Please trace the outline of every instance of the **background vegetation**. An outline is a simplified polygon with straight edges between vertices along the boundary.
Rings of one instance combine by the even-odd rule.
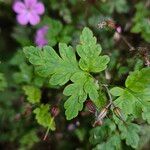
[[[16,19],[16,14],[12,8],[15,1],[7,0],[0,0],[0,149],[8,150],[18,149],[22,150],[35,149],[45,150],[46,149],[70,149],[78,149],[117,150],[126,150],[139,149],[146,150],[150,149],[150,103],[150,98],[149,94],[150,88],[150,71],[149,67],[150,63],[149,54],[150,44],[150,1],[148,0],[53,0],[45,0],[41,1],[45,7],[45,11],[41,18],[40,23],[36,25],[20,25]],[[92,126],[95,120],[95,115],[89,112],[88,108],[83,100],[81,104],[75,103],[65,103],[69,96],[73,99],[79,99],[80,88],[85,81],[83,74],[77,74],[70,82],[70,77],[65,77],[72,71],[74,74],[77,69],[87,72],[101,84],[107,84],[115,104],[120,108],[126,123],[116,117],[111,109],[103,121],[103,125],[95,127]],[[99,111],[108,103],[109,97],[105,87],[101,86],[98,90],[95,83],[89,76],[85,91],[88,96],[84,99],[97,99],[94,102]],[[37,48],[27,46],[39,46],[35,40],[37,36],[37,31],[44,26],[49,27],[44,34],[50,51],[52,46],[55,51],[55,55],[51,56],[44,53]],[[73,52],[76,51],[77,63],[74,60],[74,54],[69,54],[68,59],[73,62],[69,64],[67,59],[62,57],[71,49],[66,48],[66,44],[73,46]],[[61,49],[65,49],[60,58],[62,62],[59,62],[58,57],[53,59],[56,54],[61,54]],[[129,90],[132,90],[136,96],[140,97],[140,102],[130,94]],[[88,49],[89,42],[91,47],[87,54],[83,54],[83,50]],[[65,87],[73,82],[76,83],[71,89]],[[48,127],[50,130],[44,141],[43,139]],[[39,64],[45,67],[46,71],[42,68],[38,68]],[[85,62],[93,67],[86,68]],[[54,76],[50,80],[50,76],[55,73],[58,77]],[[105,57],[105,59],[99,62],[100,57]],[[53,72],[48,68],[57,68]],[[94,40],[93,36],[97,38],[97,44]],[[55,61],[53,65],[47,62]],[[58,43],[67,43],[62,45]],[[80,68],[77,67],[79,62]],[[89,52],[92,48],[93,52]],[[100,91],[97,96],[97,91]],[[100,44],[102,48],[97,45]],[[100,55],[100,48],[102,51]]]

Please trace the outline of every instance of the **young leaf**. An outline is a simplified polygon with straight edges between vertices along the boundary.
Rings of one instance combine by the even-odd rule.
[[[131,123],[127,125],[120,124],[119,127],[120,132],[121,130],[121,138],[126,140],[126,144],[129,145],[134,148],[137,148],[139,140],[139,135],[138,134],[140,130],[140,127],[136,124]]]
[[[23,86],[23,89],[26,95],[27,95],[27,99],[30,103],[35,104],[35,103],[39,103],[41,98],[41,92],[39,88],[32,86]]]
[[[127,79],[125,83],[126,87],[124,90],[122,88],[121,93],[119,89],[118,90],[118,96],[120,97],[115,100],[116,105],[117,105],[121,108],[123,112],[126,116],[126,118],[128,114],[131,114],[136,118],[142,115],[142,109],[148,107],[149,105],[150,93],[149,95],[150,87],[150,78],[148,78],[146,77],[150,76],[150,68],[143,68],[142,70],[138,71],[138,70],[130,74]],[[114,91],[118,88],[113,88],[111,91],[111,92],[115,97],[116,95]]]
[[[40,106],[33,111],[36,115],[35,117],[38,123],[43,126],[46,127],[50,128],[51,130],[55,130],[55,124],[54,119],[51,115],[49,111],[50,107],[48,104],[44,105],[45,104],[41,104]]]
[[[94,37],[92,31],[88,28],[84,28],[80,37],[80,43],[77,47],[77,52],[81,58],[79,62],[79,65],[82,70],[90,72],[94,72],[96,73],[105,70],[109,61],[110,60],[108,56],[104,55],[105,56],[99,56],[101,52],[101,47],[100,45],[96,43],[96,37]]]

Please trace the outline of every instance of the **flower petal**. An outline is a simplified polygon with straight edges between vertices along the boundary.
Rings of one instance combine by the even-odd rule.
[[[35,40],[35,44],[39,47],[42,47],[48,44],[48,41],[46,39],[42,38],[37,38],[36,36]]]
[[[34,8],[34,10],[37,14],[42,15],[44,13],[45,9],[44,5],[42,4],[44,3],[40,3],[40,2],[36,4]]]
[[[20,2],[15,2],[13,5],[13,10],[17,13],[23,13],[25,10],[26,9],[24,3]]]
[[[40,22],[40,18],[37,14],[32,12],[33,13],[30,13],[29,17],[29,21],[31,25],[35,25],[39,23]]]
[[[24,0],[25,4],[26,7],[29,8],[34,7],[36,5],[37,1],[38,0]]]
[[[27,24],[29,21],[28,17],[26,13],[22,13],[22,14],[17,15],[17,19],[18,23],[20,23],[22,25],[27,25]]]

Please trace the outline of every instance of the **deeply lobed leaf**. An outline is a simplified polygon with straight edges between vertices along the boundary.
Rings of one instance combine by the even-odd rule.
[[[96,101],[97,100],[99,96],[98,92],[99,86],[95,81],[91,75],[88,73],[93,72],[99,72],[103,70],[107,67],[107,63],[109,62],[109,57],[107,56],[99,56],[99,55],[101,51],[101,47],[100,45],[96,43],[96,39],[93,35],[92,31],[88,28],[84,28],[84,29],[80,38],[82,44],[78,45],[77,47],[77,51],[80,57],[81,57],[79,63],[77,62],[75,53],[72,47],[62,43],[59,44],[59,51],[60,57],[51,46],[46,46],[42,49],[40,49],[36,47],[25,47],[24,50],[25,55],[34,66],[36,71],[39,75],[43,77],[50,78],[50,84],[55,85],[63,85],[67,83],[70,79],[73,83],[67,86],[64,90],[64,95],[69,96],[70,96],[64,105],[66,112],[65,112],[68,120],[69,120],[77,116],[79,111],[81,111],[83,107],[84,102],[87,98],[88,97],[94,101]]]
[[[140,130],[140,128],[137,124],[131,123],[127,125],[120,124],[122,125],[119,125],[119,129],[121,132],[121,138],[126,140],[126,144],[129,145],[134,148],[137,148],[139,140],[139,135],[138,134]]]
[[[28,47],[24,48],[24,51],[26,56],[33,65],[35,65],[35,68],[36,70],[39,74],[40,75],[44,77],[48,77],[51,75],[50,83],[54,85],[62,85],[69,81],[70,77],[77,71],[79,70],[78,63],[77,63],[75,54],[73,50],[69,45],[69,47],[65,44],[59,43],[60,56],[55,52],[53,48],[49,46],[45,46],[43,49],[43,52],[41,49],[33,47]]]
[[[146,77],[150,76],[150,68],[142,68],[144,69],[140,70],[134,72],[129,75],[125,83],[126,87],[125,89],[117,88],[116,87],[112,89],[111,88],[111,92],[114,96],[118,96],[120,97],[115,100],[116,105],[118,105],[122,110],[126,117],[127,117],[127,115],[131,114],[136,118],[140,117],[142,114],[143,111],[143,118],[149,120],[149,118],[145,116],[145,114],[144,112],[147,112],[148,117],[149,115],[148,108],[147,108],[150,104],[149,100],[150,98],[150,92],[149,94],[150,88],[150,79]],[[118,94],[117,92],[118,90]]]

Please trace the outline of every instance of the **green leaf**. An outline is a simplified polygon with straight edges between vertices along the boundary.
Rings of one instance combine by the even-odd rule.
[[[110,90],[111,94],[115,96],[119,96],[123,94],[122,93],[125,91],[121,88],[119,87],[115,87]]]
[[[57,44],[58,40],[57,38],[59,38],[59,33],[61,32],[62,28],[62,23],[58,20],[52,19],[48,17],[44,17],[43,21],[41,22],[39,26],[48,26],[48,31],[46,35],[46,39],[48,40],[48,45],[53,46],[55,46]]]
[[[16,83],[21,84],[22,83],[26,83],[30,84],[33,76],[33,67],[26,64],[27,63],[23,63],[19,65],[19,67],[20,71],[14,73],[13,76],[14,79]]]
[[[73,31],[74,31],[72,26],[70,25],[65,25],[64,28],[62,24],[59,20],[53,19],[51,18],[46,16],[45,18],[44,16],[44,18],[39,25],[39,27],[47,26],[48,27],[48,31],[46,35],[46,39],[48,40],[48,45],[50,46],[54,46],[59,42],[63,42],[67,44],[68,43],[71,41]]]
[[[64,106],[66,110],[65,113],[68,120],[69,120],[77,116],[79,111],[81,111],[83,107],[83,103],[86,99],[87,98],[87,94],[84,90],[84,85],[87,80],[87,79],[86,75],[82,72],[80,72],[75,74],[74,74],[71,80],[74,82],[74,83],[67,86],[64,90],[63,94],[67,96],[70,96],[69,99],[65,102]]]
[[[28,47],[24,48],[24,52],[26,56],[29,60],[35,67],[36,70],[39,75],[44,77],[48,77],[51,75],[50,83],[53,85],[62,85],[69,81],[70,77],[77,71],[79,70],[79,69],[75,54],[71,46],[68,47],[66,44],[59,43],[59,48],[60,56],[55,52],[53,48],[49,46],[45,46],[43,49],[43,52],[41,49],[33,47]]]
[[[95,150],[115,150],[119,149],[117,150],[121,149],[121,140],[119,134],[116,134],[112,135],[108,140],[107,138],[107,142],[103,142],[103,143],[97,145],[94,149]]]
[[[118,13],[124,13],[128,11],[129,9],[128,4],[127,6],[127,1],[125,0],[115,0],[114,5],[115,3],[115,8]]]
[[[52,131],[55,130],[55,124],[54,119],[51,115],[49,111],[50,110],[50,106],[47,104],[46,105],[42,104],[33,111],[36,115],[35,117],[38,123],[44,127],[47,127],[51,129]]]
[[[24,26],[17,25],[19,26],[15,26],[13,29],[13,33],[11,35],[17,42],[21,44],[21,46],[25,46],[32,45],[32,42],[30,37],[32,29],[33,28],[29,28]],[[21,35],[21,39],[20,37]]]
[[[66,110],[65,113],[67,117],[68,120],[72,119],[78,115],[78,112],[82,110],[84,101],[85,101],[88,96],[95,102],[98,100],[99,94],[98,92],[99,86],[93,78],[80,64],[81,61],[84,60],[89,62],[88,66],[85,65],[87,68],[90,64],[91,71],[95,72],[99,72],[103,70],[107,67],[107,63],[109,62],[109,57],[107,56],[99,56],[101,49],[100,45],[96,44],[96,39],[97,38],[93,37],[93,34],[91,30],[85,27],[80,38],[81,40],[82,46],[81,44],[77,46],[77,50],[81,58],[79,63],[77,62],[75,53],[72,47],[62,43],[59,44],[59,52],[60,56],[56,53],[52,47],[48,46],[46,46],[42,49],[35,47],[25,47],[24,50],[25,55],[28,59],[30,63],[34,65],[36,72],[41,76],[50,79],[49,81],[51,85],[62,85],[66,84],[70,79],[73,83],[67,86],[64,90],[64,95],[69,96],[68,101],[67,99],[64,105],[64,106]],[[91,58],[91,62],[89,61]],[[96,63],[98,62],[99,64]]]
[[[95,82],[93,78],[89,77],[86,82],[84,86],[84,89],[86,93],[88,93],[89,96],[91,100],[96,101],[98,99],[99,95],[98,91],[99,87],[98,83]]]
[[[112,150],[121,149],[121,139],[120,135],[116,132],[115,133],[116,129],[116,124],[112,121],[110,119],[106,119],[104,124],[101,126],[97,126],[97,127],[92,129],[90,132],[90,136],[89,140],[92,145],[95,146],[94,150]]]
[[[135,92],[138,92],[138,94],[148,94],[149,97],[150,95],[148,92],[150,88],[150,78],[148,78],[150,75],[150,68],[145,68],[139,71],[136,71],[130,74],[127,79],[125,83],[126,87]]]
[[[32,130],[28,132],[24,135],[23,134],[23,138],[22,136],[19,142],[20,142],[20,145],[19,150],[31,149],[34,144],[40,141],[40,140],[37,135],[35,130]]]
[[[107,2],[103,3],[102,3],[100,7],[101,7],[101,11],[102,9],[105,13],[109,14],[112,14],[115,10],[119,13],[126,13],[129,9],[128,5],[127,4],[126,0],[107,0]]]
[[[143,107],[143,111],[142,116],[144,120],[148,120],[147,121],[150,125],[150,102],[147,106]]]
[[[35,104],[35,103],[39,103],[41,98],[41,92],[39,88],[32,86],[23,86],[23,89],[26,95],[27,95],[27,99],[30,103]]]
[[[143,68],[142,70],[138,70],[131,73],[126,80],[125,84],[126,86],[125,90],[121,89],[120,92],[118,88],[113,88],[111,91],[111,92],[114,96],[118,96],[120,97],[115,100],[115,104],[121,108],[126,118],[127,116],[127,115],[131,114],[136,118],[141,117],[142,111],[143,113],[143,108],[145,108],[149,106],[150,92],[149,94],[150,88],[150,78],[148,78],[150,75],[150,68]],[[116,94],[116,89],[118,89],[118,94]]]
[[[12,65],[17,66],[24,63],[25,61],[25,56],[23,55],[23,51],[19,49],[14,55],[10,61],[9,63]]]
[[[95,101],[97,100],[99,95],[97,89],[98,91],[98,87],[99,88],[91,77],[86,73],[81,71],[76,73],[71,77],[71,81],[74,83],[69,85],[64,89],[63,95],[70,96],[68,100],[66,101],[64,106],[66,110],[65,114],[66,114],[68,120],[69,120],[77,116],[78,112],[82,110],[84,101],[86,100],[88,95],[91,99],[91,100]]]
[[[126,144],[131,146],[133,148],[137,148],[139,141],[139,136],[138,134],[140,130],[140,128],[137,124],[131,123],[126,125],[121,124],[119,125],[119,129],[121,132],[121,138],[126,140]]]
[[[90,72],[94,72],[96,73],[105,70],[109,61],[110,60],[108,56],[104,55],[105,56],[99,56],[101,52],[101,47],[100,45],[96,43],[96,37],[94,37],[92,31],[88,28],[84,28],[80,37],[80,43],[77,47],[77,52],[81,58],[79,62],[79,65],[82,70]]]
[[[5,74],[0,73],[0,91],[2,91],[7,87],[7,83],[5,78],[4,75]]]
[[[148,19],[150,15],[150,12],[148,7],[145,7],[145,3],[141,2],[140,2],[135,5],[136,9],[136,10],[133,20],[133,25],[131,29],[131,32],[136,33],[141,33],[142,38],[146,41],[149,42],[150,42],[150,32],[149,27],[150,29],[150,24],[148,23]]]

